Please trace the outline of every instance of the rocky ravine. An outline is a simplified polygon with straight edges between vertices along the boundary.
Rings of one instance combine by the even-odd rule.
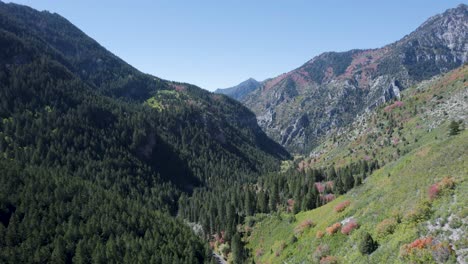
[[[421,81],[463,65],[468,59],[468,6],[463,4],[440,15],[433,16],[413,32],[397,42],[378,49],[368,50],[353,50],[346,52],[330,52],[319,55],[297,69],[266,81],[258,88],[247,95],[242,102],[255,112],[259,123],[268,135],[294,153],[309,153],[331,129],[342,127],[352,122],[359,115],[387,101],[400,96],[400,91]]]

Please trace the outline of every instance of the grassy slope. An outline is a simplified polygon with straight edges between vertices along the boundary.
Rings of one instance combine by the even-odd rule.
[[[438,231],[430,234],[427,228],[428,220],[433,222],[437,219],[449,223],[457,219],[465,219],[457,226],[462,235],[467,233],[467,211],[468,197],[464,194],[468,193],[468,167],[465,163],[468,159],[468,130],[454,137],[448,137],[447,129],[451,113],[444,114],[444,103],[454,96],[466,93],[468,71],[468,67],[463,67],[431,82],[405,92],[404,106],[392,110],[393,119],[403,128],[386,135],[388,119],[383,108],[368,117],[367,128],[350,130],[355,136],[344,133],[333,143],[331,139],[323,145],[321,155],[310,165],[342,164],[361,159],[366,155],[386,161],[386,165],[366,179],[365,183],[321,208],[297,214],[295,219],[288,215],[265,217],[256,224],[251,235],[248,239],[248,247],[252,250],[256,263],[291,263],[314,262],[313,253],[318,245],[328,245],[331,250],[329,254],[337,257],[343,263],[360,263],[405,262],[399,255],[401,246],[423,236],[431,235],[442,241],[448,240],[448,233]],[[428,187],[446,176],[454,177],[457,182],[455,189],[443,195],[431,203],[431,210],[423,221],[413,221],[410,216],[422,208],[423,202],[428,200]],[[332,236],[326,235],[320,239],[316,238],[317,231],[325,232],[325,228],[349,217],[355,218],[361,227],[348,236],[338,233]],[[367,258],[359,253],[357,246],[363,232],[369,232],[380,244],[379,248]],[[397,225],[395,232],[389,236],[377,238],[376,225],[387,218],[402,218],[401,223]],[[309,218],[317,225],[298,236],[298,242],[292,242],[295,227]],[[352,205],[340,213],[336,213],[333,207],[345,200],[350,200]],[[386,140],[405,137],[407,143],[400,140],[398,144],[379,144]],[[462,238],[454,243],[457,249],[468,247],[468,241]],[[418,114],[414,114],[415,105],[418,109]],[[399,148],[400,155],[396,154]]]
[[[434,140],[434,133],[427,133],[448,120],[454,119],[458,120],[461,112],[467,119],[468,111],[463,106],[467,107],[468,85],[468,66],[464,66],[432,80],[424,82],[403,92],[403,106],[387,110],[390,103],[364,116],[347,128],[337,132],[329,137],[312,154],[313,158],[305,162],[311,166],[326,166],[332,164],[343,165],[352,161],[361,160],[366,156],[386,163],[398,157],[395,150],[399,149],[402,154]],[[390,126],[390,116],[396,125]],[[394,144],[392,140],[397,140],[399,144]],[[459,103],[464,100],[464,104]]]

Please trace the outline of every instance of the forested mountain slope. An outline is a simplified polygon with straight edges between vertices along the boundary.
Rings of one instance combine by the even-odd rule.
[[[397,42],[377,49],[363,50],[353,50],[345,52],[329,52],[319,55],[295,70],[265,81],[262,86],[246,96],[242,102],[255,112],[260,125],[271,137],[293,152],[306,154],[321,143],[324,136],[328,135],[331,130],[346,126],[355,120],[356,116],[394,98],[399,98],[401,91],[423,80],[458,67],[468,61],[468,5],[462,4],[457,7],[430,18],[413,32]]]
[[[192,85],[166,81],[140,72],[106,50],[62,17],[48,12],[39,12],[28,7],[0,2],[0,135],[0,173],[2,185],[0,196],[0,262],[51,262],[56,252],[59,258],[68,262],[80,257],[85,262],[131,262],[138,258],[142,262],[171,263],[191,263],[209,260],[205,246],[182,222],[171,217],[177,212],[178,200],[182,193],[189,195],[198,188],[209,189],[221,185],[254,181],[259,174],[278,168],[279,160],[290,156],[283,148],[265,135],[257,124],[254,114],[237,102],[225,96],[212,94]]]

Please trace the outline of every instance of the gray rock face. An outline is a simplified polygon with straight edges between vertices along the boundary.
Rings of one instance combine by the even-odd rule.
[[[297,69],[274,78],[267,80],[240,100],[256,113],[259,124],[266,131],[268,135],[291,151],[297,153],[309,153],[329,131],[351,123],[359,115],[393,99],[399,99],[402,90],[419,82],[461,66],[468,61],[468,6],[463,4],[442,14],[430,18],[413,32],[396,42],[379,49],[367,50],[353,50],[346,52],[330,52],[319,55]]]

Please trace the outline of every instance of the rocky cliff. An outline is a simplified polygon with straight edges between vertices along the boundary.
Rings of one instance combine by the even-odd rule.
[[[256,113],[259,124],[273,138],[291,151],[298,153],[307,153],[317,145],[322,137],[334,129],[341,127],[353,121],[358,115],[370,110],[387,101],[400,97],[400,91],[428,78],[455,68],[467,62],[468,48],[468,5],[462,5],[430,18],[413,32],[396,42],[378,49],[362,50],[353,50],[345,52],[329,52],[319,55],[295,70],[265,81],[260,88],[254,90],[241,101]]]

